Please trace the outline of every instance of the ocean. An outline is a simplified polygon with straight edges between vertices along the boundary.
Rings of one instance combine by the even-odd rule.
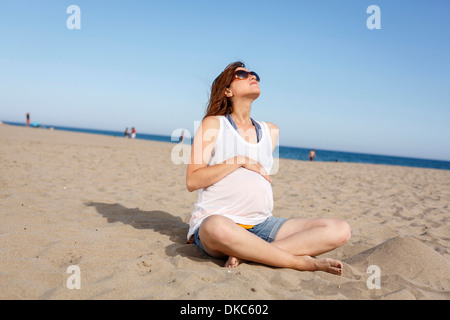
[[[333,162],[368,163],[369,164],[380,164],[413,167],[439,169],[446,170],[450,170],[450,161],[433,160],[393,156],[369,154],[327,150],[315,149],[317,157],[314,161]],[[279,146],[279,158],[291,159],[295,160],[308,161],[308,156],[310,149],[295,147]],[[124,131],[111,131],[91,129],[86,129],[57,126],[41,125],[40,128],[47,128],[52,127],[56,130],[61,130],[96,134],[120,137],[124,137]],[[137,132],[136,139],[159,141],[173,143],[178,143],[178,139],[174,142],[170,136],[147,134]],[[23,126],[23,123],[8,122],[4,121],[5,124]]]

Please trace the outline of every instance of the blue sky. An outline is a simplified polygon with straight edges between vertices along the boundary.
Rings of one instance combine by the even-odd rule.
[[[252,117],[257,120],[274,122],[281,129],[280,145],[322,149],[450,160],[450,17],[450,2],[445,0],[424,1],[337,0],[283,1],[110,1],[54,0],[28,1],[16,0],[0,2],[0,120],[24,122],[26,112],[30,112],[31,120],[44,124],[123,131],[132,125],[141,133],[169,135],[178,128],[184,128],[193,134],[195,121],[201,120],[204,114],[212,81],[229,63],[240,60],[260,75],[262,93],[252,106]],[[79,5],[81,12],[81,30],[69,30],[66,25],[68,5]],[[370,16],[366,11],[369,5],[379,5],[381,12],[381,30],[368,30],[365,22]]]

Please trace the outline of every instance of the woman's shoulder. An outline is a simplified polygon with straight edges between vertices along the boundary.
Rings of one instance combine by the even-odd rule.
[[[206,116],[202,121],[200,125],[196,134],[200,134],[203,136],[202,140],[208,140],[212,139],[214,141],[216,137],[217,137],[220,130],[220,119],[216,116]]]
[[[218,116],[206,116],[202,121],[202,127],[205,129],[211,129],[209,128],[215,129],[219,129],[220,127],[220,120]]]
[[[272,141],[273,144],[276,144],[277,141],[280,133],[279,127],[274,124],[270,122],[265,122],[269,130],[269,134],[270,134]]]
[[[274,124],[270,122],[265,122],[269,128],[269,129],[273,130],[271,129],[275,130],[279,130],[279,128]]]

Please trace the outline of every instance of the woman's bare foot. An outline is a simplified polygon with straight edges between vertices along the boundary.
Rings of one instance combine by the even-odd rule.
[[[293,268],[302,271],[321,271],[326,272],[337,275],[342,275],[342,262],[333,259],[327,258],[323,258],[319,259],[314,257],[308,256],[297,256],[297,263]]]
[[[328,258],[323,258],[321,259],[313,259],[313,261],[317,269],[313,271],[322,271],[341,276],[342,272],[342,264],[340,261]]]
[[[337,275],[342,275],[342,264],[340,261],[328,258],[323,258],[319,259],[315,257],[305,256],[300,256],[296,258],[300,258],[301,262],[298,266],[298,270],[305,271],[321,271],[326,272]],[[230,268],[236,268],[237,266],[246,261],[239,258],[230,255],[227,261],[223,267]]]
[[[224,267],[229,268],[234,268],[238,266],[238,265],[244,261],[244,260],[237,258],[238,257],[229,256],[228,260],[227,261],[224,266]]]

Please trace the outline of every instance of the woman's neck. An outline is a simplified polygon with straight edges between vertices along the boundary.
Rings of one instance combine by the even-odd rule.
[[[247,125],[252,125],[251,118],[250,120],[251,106],[253,101],[247,100],[243,100],[245,101],[241,101],[235,102],[233,104],[233,111],[231,114],[233,120],[236,124]]]

